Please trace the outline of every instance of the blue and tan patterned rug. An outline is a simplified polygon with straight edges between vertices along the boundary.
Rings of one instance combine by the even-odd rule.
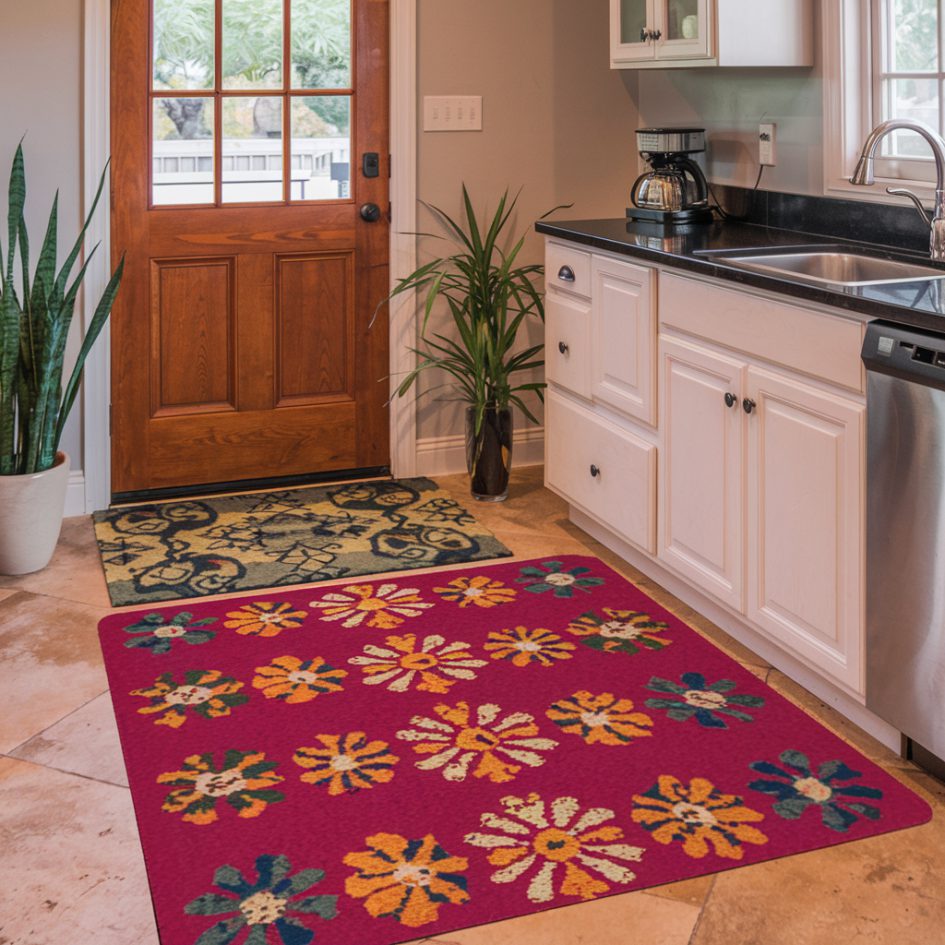
[[[95,530],[112,604],[118,606],[300,584],[384,572],[442,566],[510,556],[511,552],[431,479],[416,479],[368,482],[119,508],[94,513]]]

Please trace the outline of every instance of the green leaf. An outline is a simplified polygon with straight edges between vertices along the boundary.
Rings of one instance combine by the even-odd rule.
[[[238,911],[239,905],[239,900],[218,894],[212,893],[207,893],[195,899],[186,905],[184,910],[187,914],[196,915],[219,915]]]

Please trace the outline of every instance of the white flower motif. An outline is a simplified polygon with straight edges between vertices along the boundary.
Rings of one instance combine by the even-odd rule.
[[[504,884],[515,882],[537,866],[526,888],[526,897],[533,903],[549,903],[556,894],[578,896],[585,901],[609,892],[611,883],[628,885],[637,875],[621,862],[640,862],[644,849],[615,841],[624,840],[622,828],[607,823],[615,818],[614,811],[604,808],[591,808],[581,813],[578,800],[572,797],[559,797],[548,804],[537,794],[533,793],[524,798],[508,796],[501,800],[502,813],[483,813],[480,824],[494,832],[476,832],[466,835],[465,841],[474,846],[489,850],[488,863],[499,868],[490,876],[493,883]]]
[[[502,708],[493,704],[482,705],[474,712],[465,701],[453,706],[439,704],[433,709],[440,720],[416,715],[410,720],[414,728],[398,731],[397,738],[416,743],[413,747],[415,754],[431,756],[415,763],[417,768],[425,771],[442,769],[446,781],[463,782],[470,772],[477,778],[487,778],[495,784],[513,780],[522,767],[538,768],[547,760],[539,753],[554,749],[559,744],[551,739],[538,737],[539,730],[533,716],[526,713],[514,713],[501,718]]]
[[[311,601],[310,606],[322,610],[325,614],[320,618],[325,621],[341,621],[344,628],[358,627],[362,625],[383,629],[392,629],[403,623],[405,618],[417,617],[435,604],[421,601],[417,588],[400,588],[394,583],[385,583],[376,588],[371,584],[346,586],[340,590],[327,593],[319,600]]]

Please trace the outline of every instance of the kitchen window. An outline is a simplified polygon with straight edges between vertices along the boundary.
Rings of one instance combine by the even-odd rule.
[[[876,188],[855,187],[848,182],[864,139],[875,124],[888,118],[908,118],[924,122],[941,134],[945,133],[945,0],[825,0],[823,6],[824,70],[825,190],[835,195],[890,203],[882,184],[912,186],[921,196],[931,198],[935,171],[929,146],[915,133],[897,132],[885,137],[875,163]]]

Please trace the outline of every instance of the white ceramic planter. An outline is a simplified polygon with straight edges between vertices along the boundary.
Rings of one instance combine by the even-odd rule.
[[[0,476],[0,573],[8,575],[26,574],[42,569],[50,562],[60,534],[69,474],[69,457],[60,451],[52,468],[39,473],[16,476]]]

